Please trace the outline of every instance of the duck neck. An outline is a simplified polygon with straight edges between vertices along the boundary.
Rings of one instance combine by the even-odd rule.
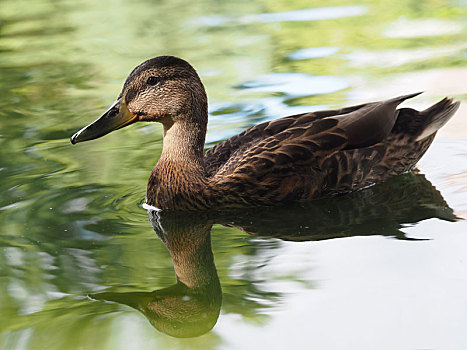
[[[165,212],[149,211],[149,220],[155,231],[170,253],[178,281],[190,288],[202,288],[206,286],[219,283],[212,250],[210,233],[213,225],[204,214],[193,214],[178,212]]]
[[[207,112],[201,123],[199,118],[195,119],[190,116],[184,116],[177,121],[163,124],[164,130],[163,150],[159,162],[168,163],[186,171],[190,169],[198,171],[204,170],[203,154],[207,122]]]
[[[169,238],[167,246],[170,252],[176,275],[178,280],[190,288],[205,288],[214,284],[219,284],[211,246],[210,231],[212,225],[193,225],[193,227],[187,226],[187,230],[177,236]]]

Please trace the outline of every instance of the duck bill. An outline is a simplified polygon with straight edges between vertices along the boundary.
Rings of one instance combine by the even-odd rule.
[[[138,117],[130,112],[127,107],[123,97],[121,97],[115,101],[112,105],[102,116],[92,123],[75,133],[71,138],[71,143],[74,144],[81,142],[95,139],[105,135],[113,131],[121,128],[137,121]]]

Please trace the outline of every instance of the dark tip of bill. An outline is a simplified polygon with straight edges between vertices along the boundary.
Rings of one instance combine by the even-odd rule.
[[[71,138],[70,140],[71,144],[74,144],[72,145],[76,144],[76,139],[77,135],[76,132]]]

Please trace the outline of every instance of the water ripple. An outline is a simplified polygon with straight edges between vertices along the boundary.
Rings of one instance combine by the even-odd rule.
[[[410,38],[419,37],[436,36],[457,34],[465,31],[465,26],[458,22],[434,19],[413,20],[409,20],[403,17],[392,23],[383,31],[383,35],[390,38]]]
[[[455,54],[463,50],[467,49],[467,44],[463,44],[459,45],[453,45],[437,47],[431,47],[412,49],[397,49],[376,51],[364,50],[358,50],[342,56],[350,61],[350,65],[354,67],[364,67],[368,66],[387,67],[394,67],[412,63],[414,62],[434,59]]]
[[[345,79],[341,77],[331,76],[313,76],[301,73],[272,73],[261,76],[254,80],[246,82],[240,85],[239,88],[249,89],[249,91],[262,92],[272,92],[281,93],[293,97],[298,97],[331,93],[339,91],[349,87],[349,82]]]
[[[365,14],[369,11],[366,6],[356,6],[338,6],[311,8],[280,12],[254,14],[250,14],[235,18],[229,16],[215,15],[201,16],[196,19],[196,23],[206,26],[216,26],[242,24],[263,23],[286,22],[311,21],[327,20],[347,17],[360,16]]]
[[[363,15],[368,12],[366,6],[335,6],[333,7],[326,7],[303,9],[290,11],[271,13],[255,14],[243,16],[240,21],[243,23],[265,23],[287,21],[312,21],[333,19]]]
[[[288,59],[295,60],[301,60],[315,58],[327,57],[332,55],[338,52],[340,48],[334,47],[313,47],[309,48],[306,48],[297,50],[291,53],[287,56]]]

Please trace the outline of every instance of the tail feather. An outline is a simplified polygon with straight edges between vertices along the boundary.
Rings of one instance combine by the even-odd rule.
[[[434,105],[423,111],[419,113],[424,116],[424,124],[421,129],[421,133],[417,136],[416,141],[420,141],[428,137],[436,132],[443,126],[447,123],[447,122],[454,114],[460,106],[460,102],[454,102],[451,98],[447,98],[447,97],[442,100]]]
[[[397,102],[397,104],[401,103],[405,100],[411,98],[412,98],[419,95],[423,93],[424,92],[415,92],[417,93],[413,93],[396,97],[387,101],[389,103],[393,102]]]

